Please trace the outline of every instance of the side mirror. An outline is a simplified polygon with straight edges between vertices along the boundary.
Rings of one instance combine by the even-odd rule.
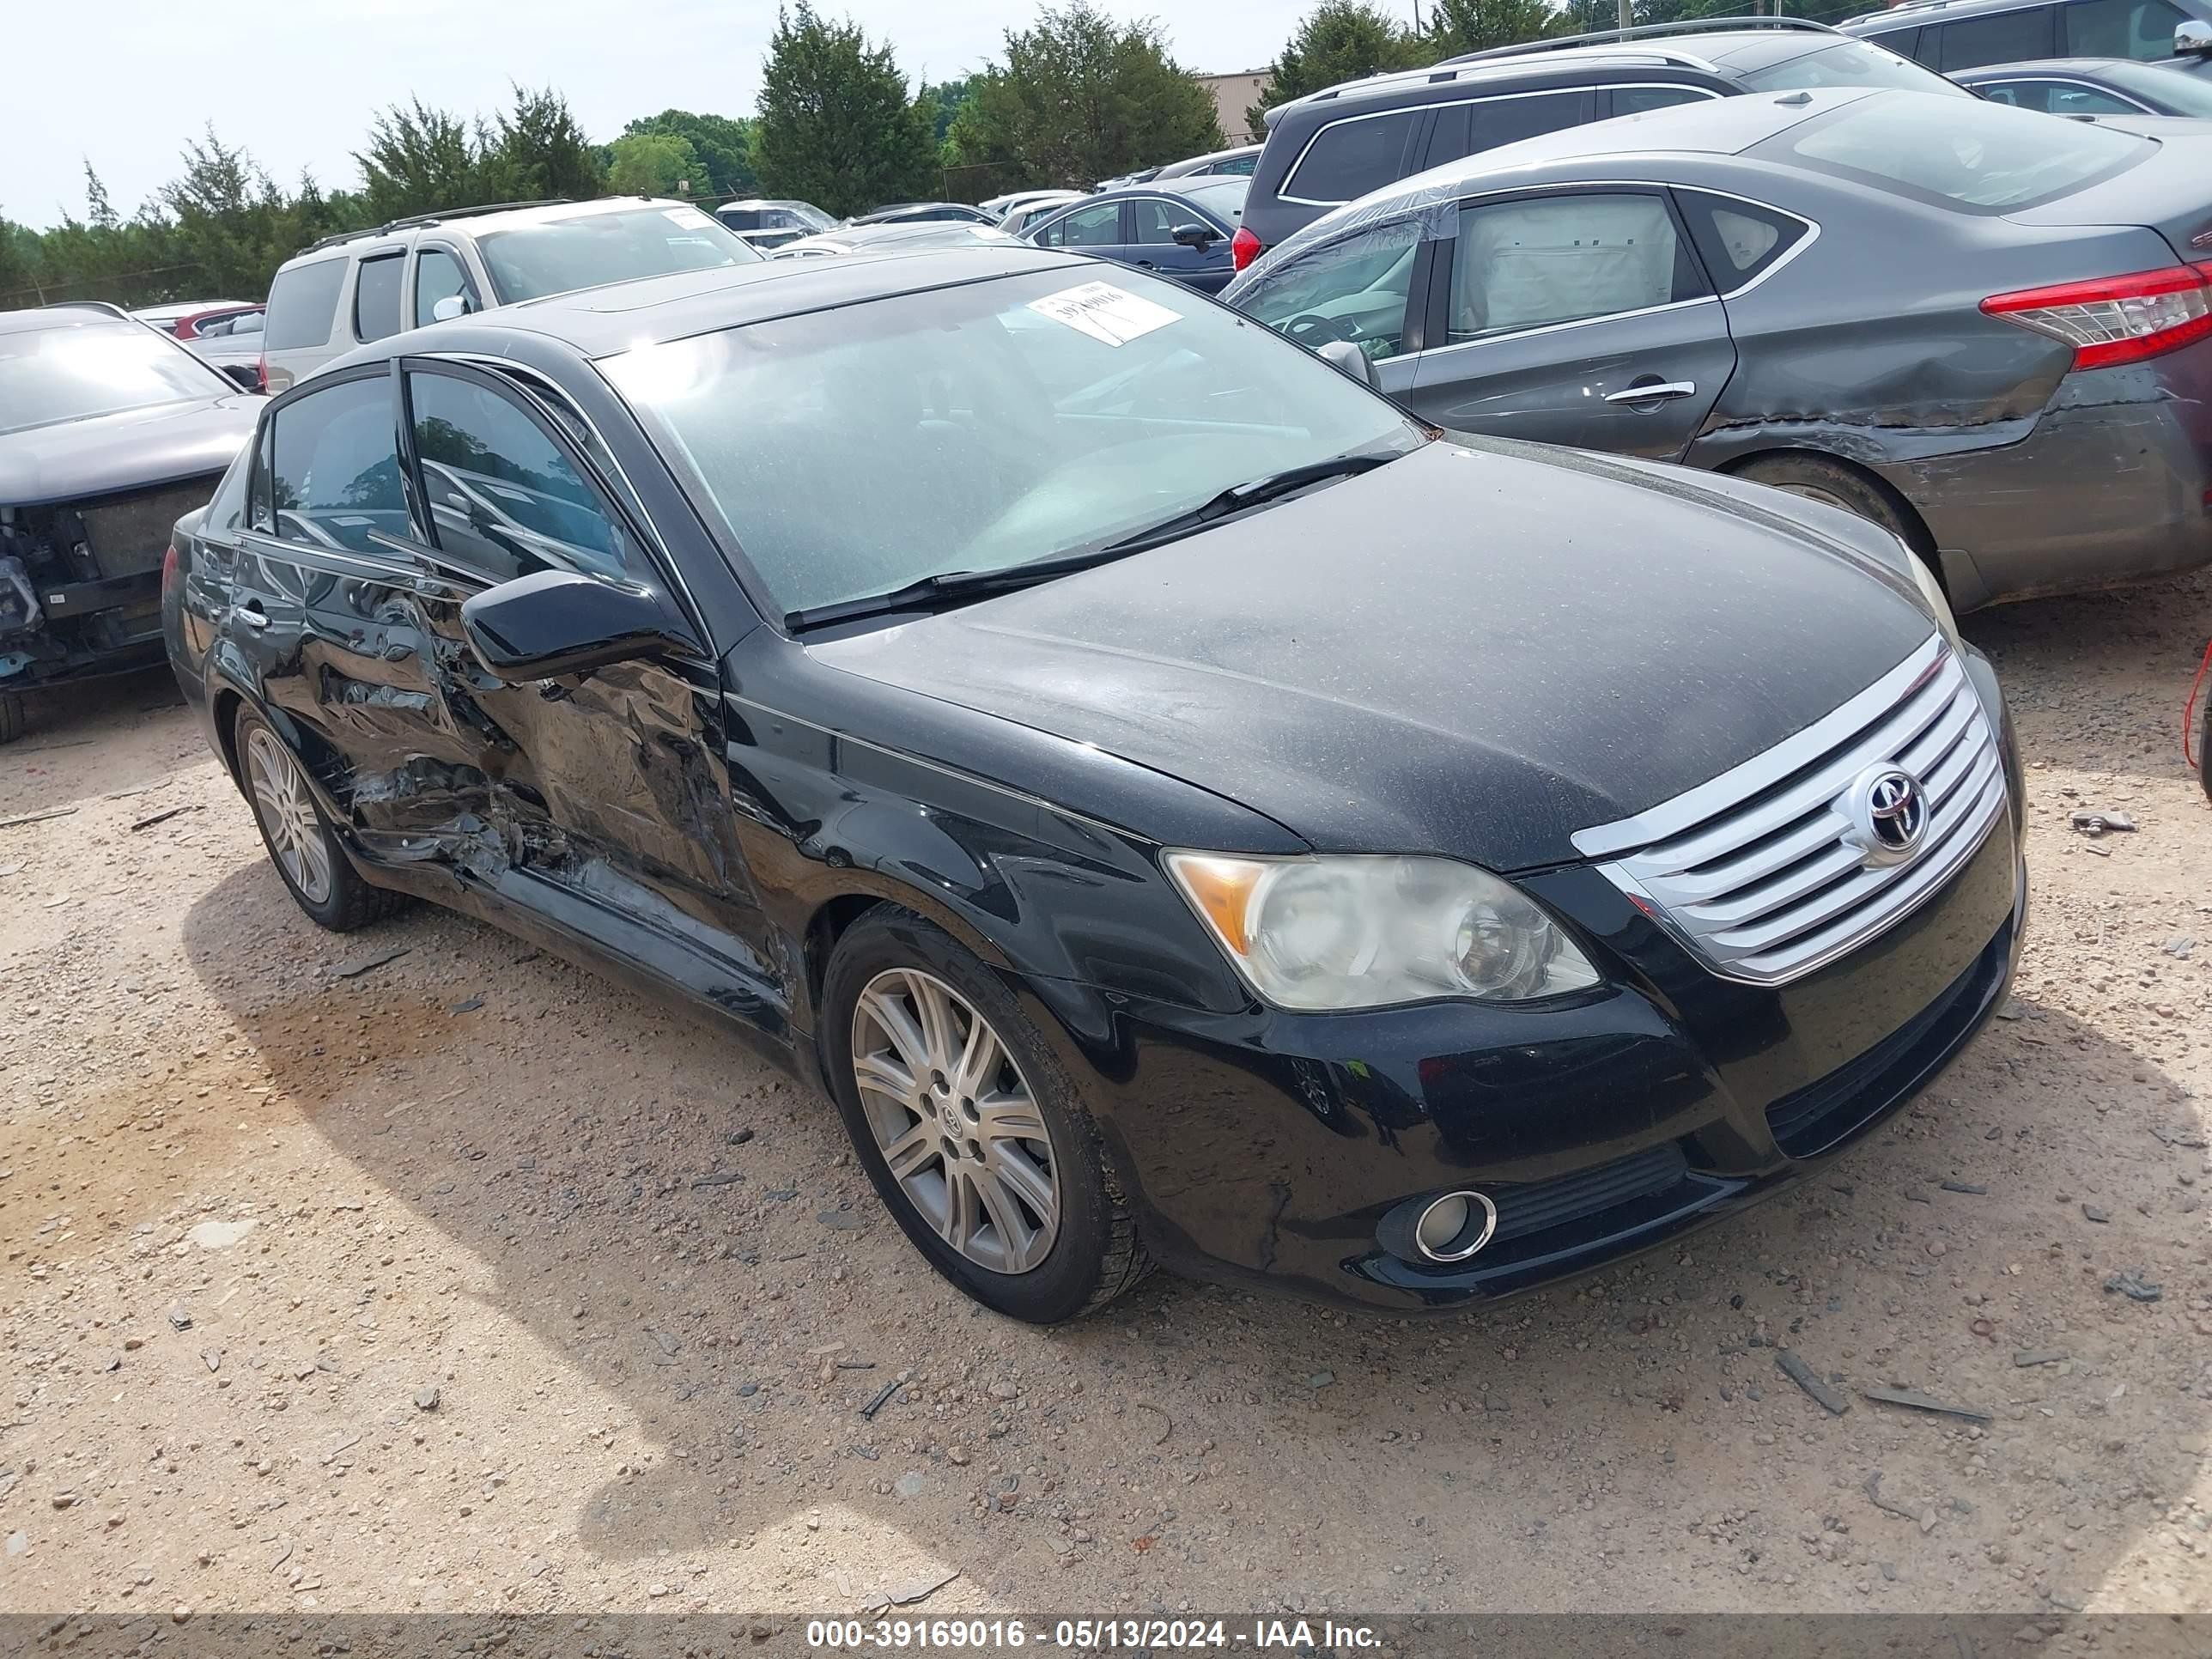
[[[2173,52],[2179,56],[2201,56],[2212,55],[2212,25],[2199,20],[2187,20],[2177,26],[2173,40]]]
[[[1380,384],[1372,362],[1356,343],[1347,341],[1330,341],[1319,348],[1316,355],[1372,390],[1380,391]]]
[[[255,363],[234,362],[220,365],[221,371],[244,391],[258,393],[263,392],[258,365]]]
[[[664,600],[652,592],[568,572],[547,570],[515,579],[476,594],[464,603],[460,615],[470,644],[484,667],[502,681],[524,683],[653,656],[669,648],[691,649],[690,642]]]
[[[1212,228],[1202,224],[1194,222],[1177,226],[1171,230],[1173,242],[1204,252],[1219,237]]]
[[[433,308],[434,321],[453,320],[470,313],[471,308],[466,295],[456,294],[442,297],[434,302]]]

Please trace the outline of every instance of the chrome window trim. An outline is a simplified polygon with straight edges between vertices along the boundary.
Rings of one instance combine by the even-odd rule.
[[[1747,799],[1768,790],[1877,722],[1940,665],[1948,648],[1937,631],[1865,690],[1780,744],[1642,813],[1574,832],[1569,839],[1579,853],[1592,859],[1613,856],[1670,838]]]
[[[1750,279],[1729,290],[1688,300],[1482,336],[1477,339],[1445,343],[1408,356],[1422,358],[1603,323],[1655,314],[1735,299],[1753,289],[1791,262],[1820,237],[1820,224],[1802,216],[1737,193],[1698,185],[1674,185],[1656,180],[1576,180],[1536,185],[1504,187],[1484,195],[1462,199],[1459,204],[1461,211],[1499,199],[1549,191],[1632,189],[1696,192],[1738,202],[1802,224],[1807,233]]]
[[[2114,100],[2130,106],[2127,112],[2153,116],[2158,112],[2112,88],[2075,77],[2055,75],[2034,75],[1966,82],[1978,89],[1987,86],[2022,87],[2033,86],[2075,88]]]
[[[1531,98],[1578,95],[1620,88],[1672,86],[1685,83],[1616,83],[1604,82],[1550,87],[1441,100],[1432,103],[1395,106],[1389,108],[1343,116],[1321,125],[1310,137],[1284,176],[1283,186],[1275,192],[1277,200],[1303,205],[1331,208],[1345,205],[1352,198],[1325,200],[1291,194],[1290,188],[1318,138],[1336,127],[1358,122],[1481,104]],[[1716,99],[1721,95],[1710,88],[1695,88]]]

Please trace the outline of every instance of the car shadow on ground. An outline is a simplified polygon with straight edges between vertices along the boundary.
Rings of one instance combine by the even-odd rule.
[[[484,1300],[631,1412],[656,1454],[601,1480],[574,1514],[538,1516],[609,1563],[849,1523],[1004,1595],[1081,1548],[1164,1606],[1262,1583],[1411,1606],[1389,1560],[1419,1560],[1429,1606],[1492,1607],[1643,1551],[1683,1554],[1683,1595],[1720,1603],[1822,1548],[1856,1549],[1872,1606],[1928,1607],[1922,1553],[1974,1563],[1976,1606],[2024,1606],[2036,1588],[2085,1598],[2196,1476],[2194,1449],[2133,1425],[2148,1402],[2110,1398],[2102,1367],[2179,1329],[2183,1285],[2148,1306],[2102,1288],[2113,1271],[2166,1272],[2128,1205],[2165,1202],[2154,1126],[2188,1121],[2184,1091],[2127,1047],[2058,1011],[2016,1003],[1921,1100],[1786,1196],[1633,1264],[1482,1312],[1423,1322],[1335,1312],[1157,1277],[1091,1322],[1039,1332],[985,1316],[925,1267],[850,1162],[834,1109],[769,1074],[738,1042],[470,921],[423,908],[341,948],[413,953],[362,979],[306,986],[238,960],[236,943],[284,925],[290,902],[258,863],[228,876],[191,907],[182,945],[204,983],[235,1018],[270,1083],[360,1174],[483,1266]],[[1989,1429],[1864,1401],[1832,1419],[1777,1370],[1776,1344],[1850,1389],[1892,1382],[1993,1413]],[[1976,1487],[1994,1471],[2048,1481],[2050,1540],[2029,1537]],[[489,1443],[557,1402],[502,1401],[473,1431]],[[839,1571],[793,1603],[850,1606],[876,1589]],[[2175,1342],[2155,1386],[2169,1401],[2206,1386]],[[1229,1476],[1267,1499],[1229,1515],[1208,1484]],[[2072,1201],[2094,1197],[2123,1224],[2084,1231]],[[868,1416],[861,1409],[906,1367],[927,1372]],[[2033,1349],[2067,1351],[2066,1361],[2015,1365]]]
[[[30,694],[27,730],[21,738],[0,747],[0,817],[163,781],[176,770],[178,745],[145,740],[150,728],[164,730],[173,722],[180,738],[196,735],[170,670],[163,666]]]

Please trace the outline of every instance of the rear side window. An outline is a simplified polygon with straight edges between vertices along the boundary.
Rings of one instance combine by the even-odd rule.
[[[1753,148],[1751,156],[1790,157],[1814,168],[1963,210],[1995,213],[2053,200],[2133,166],[2156,149],[2153,142],[2116,130],[2007,108],[1982,100],[1942,101],[1880,94],[1864,98]]]
[[[1408,143],[1424,110],[1412,109],[1338,121],[1322,128],[1312,138],[1279,191],[1285,199],[1328,205],[1341,204],[1404,175]]]
[[[1534,95],[1498,98],[1438,108],[1428,147],[1425,164],[1433,166],[1545,133],[1585,124],[1591,117],[1591,94],[1580,90]]]
[[[400,326],[400,284],[404,256],[395,254],[362,261],[359,267],[354,304],[354,323],[356,337],[366,343],[398,332]]]
[[[1121,204],[1118,199],[1072,210],[1041,232],[1036,239],[1040,246],[1073,248],[1119,246]]]
[[[2143,62],[2171,57],[2175,30],[2185,15],[2166,0],[2077,0],[2059,9],[2064,40],[2061,52],[2066,56],[2130,58]]]
[[[264,340],[267,349],[278,351],[319,346],[328,343],[340,289],[349,264],[343,255],[280,270],[274,279],[268,302]]]
[[[1940,39],[1934,66],[1946,73],[1991,64],[2046,58],[2053,55],[2052,16],[2049,7],[2033,7],[1946,23],[1935,30]]]
[[[1709,292],[1676,228],[1664,197],[1655,193],[1617,194],[1592,192],[1480,204],[1462,210],[1453,254],[1448,340],[1457,343],[1507,332],[1645,310]]]
[[[277,536],[313,547],[342,546],[364,554],[380,554],[373,532],[404,538],[410,530],[401,481],[390,381],[382,374],[341,382],[309,393],[274,414],[270,477]]]
[[[1723,295],[1737,291],[1763,275],[1810,233],[1805,222],[1756,204],[1692,191],[1677,191],[1677,201],[1697,249]]]
[[[1613,88],[1610,91],[1612,115],[1618,116],[1639,113],[1711,99],[1714,94],[1703,88],[1683,86],[1635,86]]]
[[[416,450],[437,543],[441,550],[495,583],[550,568],[620,576],[631,562],[631,544],[584,476],[533,418],[511,398],[470,380],[434,373],[413,373],[408,378]]]
[[[1879,44],[1846,40],[1742,76],[1742,84],[1752,92],[1767,92],[1836,87],[1888,87],[1950,95],[1970,95],[1948,79]]]

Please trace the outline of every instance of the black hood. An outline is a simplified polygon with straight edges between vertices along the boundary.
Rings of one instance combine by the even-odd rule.
[[[1862,690],[1927,639],[1933,626],[1891,565],[1801,523],[1784,500],[1668,468],[1644,472],[1579,453],[1437,443],[1380,469],[1145,554],[963,609],[810,647],[819,662],[1085,743],[1251,805],[1322,850],[1443,854],[1510,871],[1572,860],[1571,832],[1645,810],[1780,742]]]
[[[167,404],[78,420],[59,422],[0,435],[0,505],[30,506],[109,495],[221,471],[227,467],[253,430],[263,400],[255,395],[241,395]]]

